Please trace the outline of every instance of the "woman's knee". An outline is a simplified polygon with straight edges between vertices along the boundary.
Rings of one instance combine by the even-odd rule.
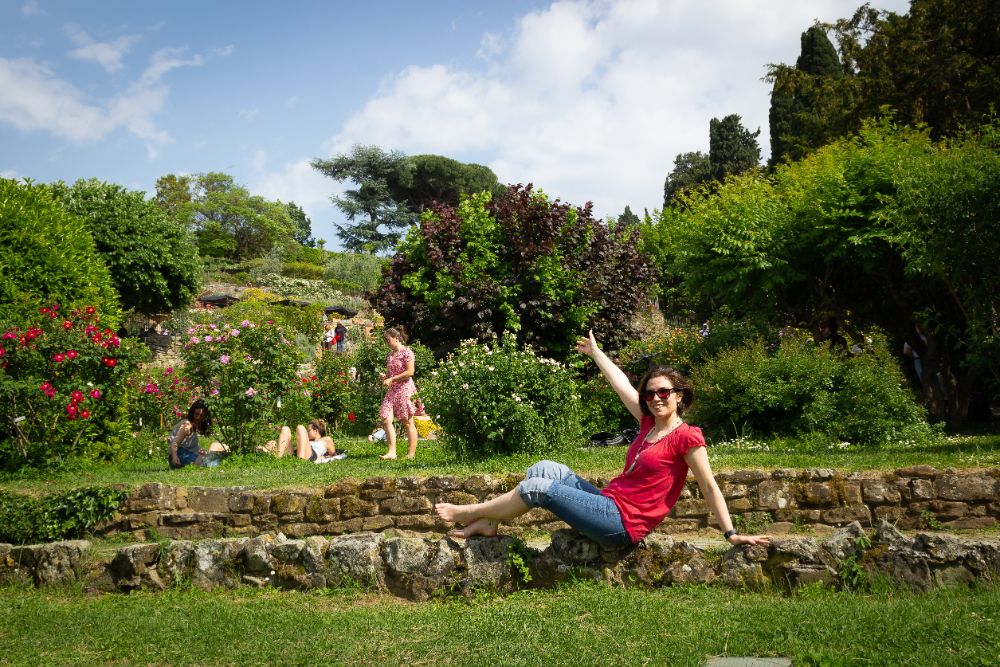
[[[541,476],[527,477],[518,484],[518,493],[524,503],[530,507],[543,507],[547,504],[548,492],[555,480]]]
[[[525,479],[534,478],[541,478],[549,480],[558,480],[563,479],[573,472],[563,464],[548,460],[543,460],[537,462],[528,468],[525,474]]]

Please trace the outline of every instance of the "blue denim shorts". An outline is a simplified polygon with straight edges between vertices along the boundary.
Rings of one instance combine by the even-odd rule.
[[[529,507],[540,507],[550,511],[582,534],[600,544],[610,546],[632,545],[632,541],[625,530],[619,509],[612,499],[603,495],[599,489],[575,474],[565,465],[550,461],[541,461],[528,468],[525,478],[518,486],[519,495]]]
[[[170,462],[168,456],[168,462],[171,468],[180,468],[195,463],[198,458],[199,454],[190,450],[177,448],[177,457],[180,463],[180,466],[174,466],[172,462]]]

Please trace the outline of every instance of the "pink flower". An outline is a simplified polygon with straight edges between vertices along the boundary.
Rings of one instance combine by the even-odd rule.
[[[211,396],[218,396],[220,393],[219,389],[215,388],[213,388],[210,393]]]
[[[78,407],[75,403],[71,403],[67,404],[65,408],[67,414],[71,419],[75,418],[79,411]]]
[[[204,342],[211,342],[214,340],[213,336],[209,335],[205,335],[207,336],[204,336]]]
[[[221,355],[219,359],[220,364],[224,365],[229,364],[231,360],[229,356],[227,355]]]
[[[90,397],[95,400],[99,399],[102,395],[100,390],[95,388],[96,389],[92,389],[89,393]]]
[[[72,360],[76,359],[78,355],[77,351],[75,350],[68,350],[65,354],[67,359]]]
[[[12,331],[8,330],[0,338],[8,340],[12,340],[17,338],[17,334]]]
[[[246,354],[248,355],[245,355],[245,360],[248,361],[252,361],[253,359],[251,355],[250,354]]]
[[[201,339],[197,337],[191,337],[189,341],[190,344],[195,344],[199,343]]]
[[[65,360],[65,355],[61,353],[57,353],[53,355],[53,361],[57,362],[57,363],[61,362]]]
[[[78,404],[82,402],[85,398],[83,392],[77,390],[71,391],[71,399],[72,403]]]
[[[239,329],[234,329],[230,331],[230,336],[235,337],[239,336],[241,334],[240,333]]]
[[[6,350],[1,345],[0,347],[0,357],[2,357],[6,354]]]
[[[245,394],[247,397],[251,397],[256,396],[258,392],[252,387],[251,387],[246,390]]]
[[[167,367],[164,372],[165,375],[169,375],[173,372],[173,368],[171,367]]]
[[[252,327],[253,325],[249,320],[245,320],[241,322],[240,326],[246,328]]]
[[[84,419],[89,419],[91,413],[87,410],[85,409],[80,412],[80,417]]]

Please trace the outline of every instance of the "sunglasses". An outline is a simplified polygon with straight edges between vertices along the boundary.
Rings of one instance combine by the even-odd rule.
[[[641,397],[647,402],[652,401],[655,396],[663,400],[667,400],[672,392],[683,393],[683,389],[679,388],[670,388],[662,387],[664,388],[652,389],[648,389],[642,392]]]

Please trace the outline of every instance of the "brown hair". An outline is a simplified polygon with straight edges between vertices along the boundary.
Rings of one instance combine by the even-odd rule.
[[[308,427],[314,428],[320,435],[321,438],[326,436],[326,422],[321,419],[317,419],[309,422]]]
[[[642,398],[642,394],[646,389],[648,382],[655,377],[666,377],[675,389],[682,389],[681,398],[677,405],[677,415],[683,415],[684,411],[693,403],[694,395],[691,383],[684,375],[672,367],[659,365],[655,365],[650,367],[640,381],[638,389],[640,411],[645,415],[651,415],[648,405]]]
[[[399,325],[384,329],[383,336],[386,337],[391,337],[399,340],[405,344],[407,341],[407,336],[403,327]]]

